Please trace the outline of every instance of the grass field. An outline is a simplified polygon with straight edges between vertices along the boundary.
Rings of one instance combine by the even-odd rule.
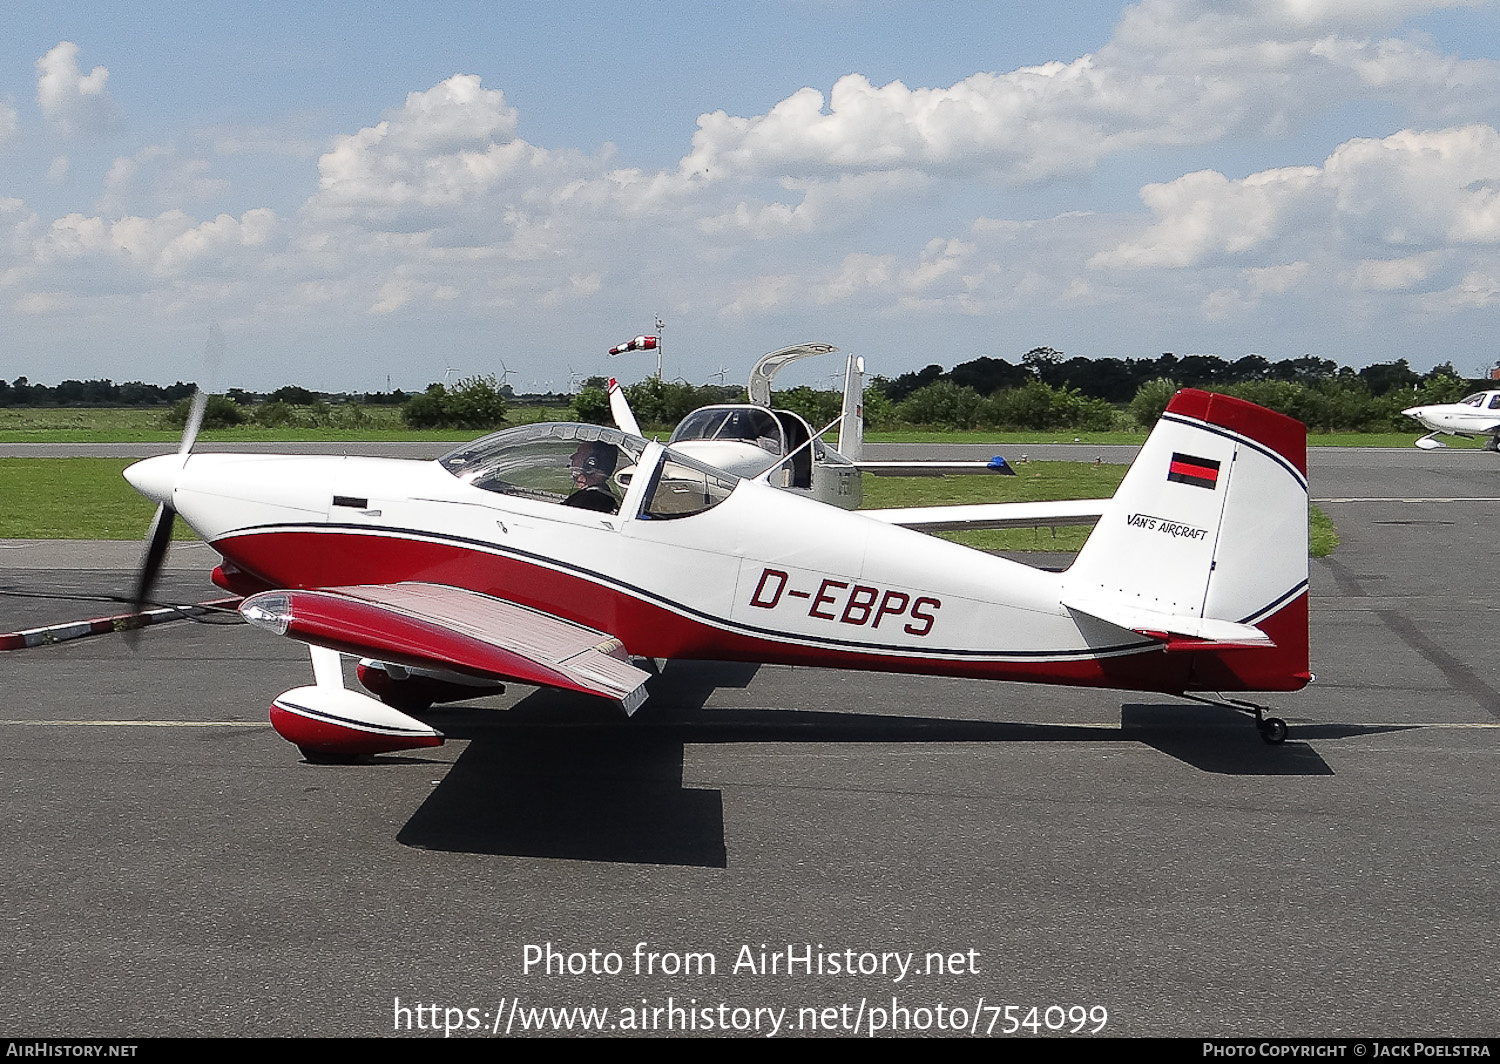
[[[121,473],[133,460],[98,458],[0,459],[0,538],[142,540],[156,507],[127,484]],[[179,521],[173,538],[182,539],[197,538]]]
[[[164,409],[60,408],[0,408],[0,443],[176,442],[182,433],[166,424]],[[230,443],[245,441],[290,442],[345,441],[358,442],[419,441],[465,442],[479,434],[470,430],[410,430],[401,422],[399,408],[388,406],[362,406],[365,422],[355,428],[340,424],[319,428],[265,428],[250,426],[203,431],[201,440]],[[1063,443],[1140,445],[1146,433],[1098,432],[1093,433],[964,431],[944,432],[910,430],[866,433],[868,443],[949,443],[999,445]],[[1410,447],[1422,431],[1414,425],[1410,432],[1380,433],[1310,433],[1310,446]],[[508,425],[567,419],[570,415],[566,407],[519,406],[511,409]],[[1448,437],[1449,446],[1458,449],[1478,447],[1481,442]],[[647,435],[666,435],[672,426],[646,425]]]
[[[964,431],[942,432],[914,431],[866,432],[866,442],[885,443],[992,444],[1000,445],[1080,443],[1086,445],[1139,445],[1144,443],[1147,433],[1101,432],[1092,433]],[[1309,447],[1378,447],[1383,448],[1412,447],[1416,439],[1427,432],[1414,424],[1410,432],[1368,433],[1308,433]],[[1456,449],[1479,448],[1483,441],[1444,437],[1449,447]]]
[[[1007,477],[993,475],[909,478],[864,476],[864,508],[888,508],[1010,502],[1033,502],[1081,498],[1105,498],[1113,495],[1128,466],[1067,462],[1033,462],[1015,465],[1017,476]],[[936,533],[943,538],[984,550],[1029,551],[1077,551],[1092,530],[1090,526],[1065,526],[1060,528],[1010,529]]]
[[[41,443],[178,442],[182,431],[167,424],[165,409],[63,408],[0,408],[0,443]],[[225,429],[205,429],[200,435],[200,440],[229,443],[250,441],[285,442],[349,441],[353,442],[424,441],[466,442],[480,434],[469,429],[412,431],[402,423],[398,407],[362,406],[364,422],[356,427],[340,424],[321,427],[293,427],[263,428],[252,424]],[[566,409],[536,406],[511,408],[509,426],[567,418]]]
[[[81,458],[0,459],[0,539],[142,539],[155,508],[151,503],[134,491],[120,475],[131,459]],[[1017,466],[1017,477],[979,476],[900,478],[865,476],[865,508],[953,505],[986,502],[1015,502],[1081,498],[1104,498],[1112,495],[1128,467],[1064,462],[1036,462]],[[985,550],[1038,551],[1073,551],[1080,548],[1091,528],[1076,527],[1018,529],[941,533],[942,537]],[[1326,556],[1339,542],[1330,520],[1314,508],[1310,548],[1314,557]],[[196,538],[180,520],[173,531],[176,539]]]

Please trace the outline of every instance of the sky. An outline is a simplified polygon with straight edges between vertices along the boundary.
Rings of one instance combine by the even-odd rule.
[[[494,372],[518,390],[565,390],[589,374],[636,380],[655,370],[650,355],[606,356],[607,349],[663,322],[664,375],[693,383],[742,382],[760,353],[805,340],[837,344],[883,375],[1052,347],[1070,356],[1152,358],[1163,352],[1325,358],[1356,367],[1403,358],[1420,371],[1443,361],[1476,376],[1500,360],[1500,0],[1163,0],[1032,3],[907,0],[436,2],[426,4],[60,0],[10,9],[0,45],[0,379],[200,380],[210,324],[227,338],[216,387],[375,390]],[[783,382],[832,386],[833,358],[791,367]]]

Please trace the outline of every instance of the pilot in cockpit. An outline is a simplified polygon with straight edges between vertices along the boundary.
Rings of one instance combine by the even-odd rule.
[[[575,489],[564,501],[564,505],[612,514],[617,511],[619,503],[607,484],[618,463],[618,448],[612,444],[596,441],[581,443],[572,456],[570,462],[570,471]]]

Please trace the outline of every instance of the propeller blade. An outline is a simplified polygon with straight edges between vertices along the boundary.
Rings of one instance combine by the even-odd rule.
[[[186,454],[190,452],[195,442],[203,421],[210,393],[222,361],[225,346],[222,330],[215,324],[210,326],[205,352],[203,372],[204,384],[199,386],[193,398],[178,454]]]
[[[148,600],[162,569],[172,537],[176,514],[175,510],[164,503],[158,506],[147,536],[132,603],[133,612],[140,612]]]
[[[156,490],[143,492],[165,498],[158,506],[147,534],[132,601],[132,612],[138,614],[142,612],[160,576],[173,534],[177,513],[170,504],[172,484],[149,483],[153,478],[141,479],[140,473],[131,483],[143,490],[149,486]],[[178,454],[183,457],[190,454],[204,419],[210,393],[222,359],[225,345],[222,331],[216,323],[210,326],[205,351],[203,373],[204,383],[196,391],[186,420]],[[137,632],[133,629],[125,634],[130,644],[134,648]],[[152,459],[132,467],[138,471],[161,459]],[[178,474],[186,461],[185,457],[178,465]]]
[[[185,426],[178,454],[185,454],[189,453],[195,441],[202,424],[209,396],[201,387],[195,393]]]

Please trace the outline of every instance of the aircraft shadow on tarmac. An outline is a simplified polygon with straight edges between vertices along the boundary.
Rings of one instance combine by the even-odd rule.
[[[758,668],[752,665],[676,662],[652,681],[652,699],[629,722],[596,699],[539,689],[505,712],[451,706],[422,715],[449,736],[470,744],[397,836],[402,844],[425,849],[612,862],[726,867],[721,792],[682,786],[686,744],[764,743],[1101,742],[1138,741],[1205,772],[1241,775],[1332,775],[1332,770],[1314,749],[1295,739],[1277,747],[1259,742],[1247,717],[1229,710],[1179,704],[1125,704],[1119,729],[1087,725],[1003,723],[875,713],[703,708],[716,688],[746,686]],[[1347,727],[1318,726],[1316,738],[1348,734]],[[1295,734],[1315,737],[1305,726]]]

